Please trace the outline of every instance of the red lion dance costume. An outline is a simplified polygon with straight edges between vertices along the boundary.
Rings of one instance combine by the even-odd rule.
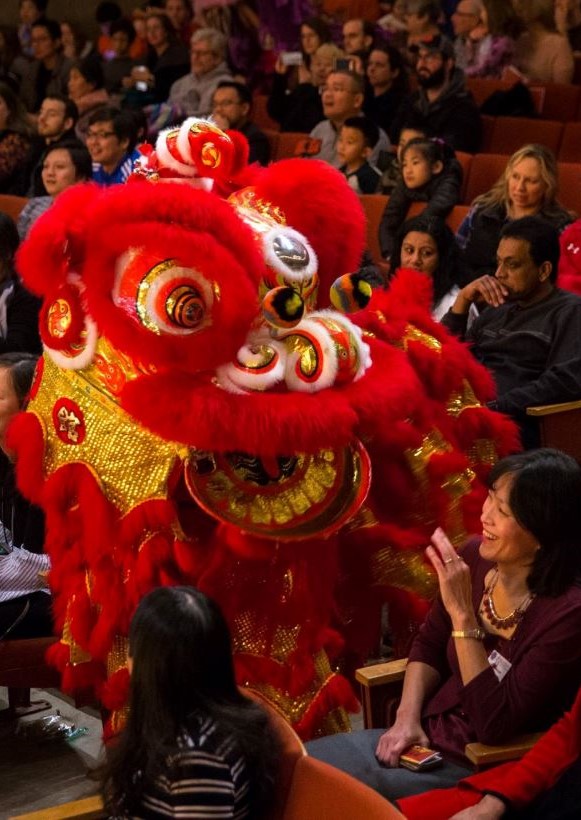
[[[139,169],[143,178],[108,190],[83,185],[63,195],[36,225],[20,253],[19,267],[27,286],[44,298],[40,329],[45,346],[27,411],[14,419],[9,438],[22,491],[45,509],[56,622],[63,637],[52,649],[52,660],[63,672],[63,688],[93,687],[113,716],[108,731],[115,731],[127,696],[127,628],[139,598],[157,585],[191,583],[218,599],[231,625],[238,678],[276,703],[303,737],[347,728],[346,710],[358,708],[348,681],[330,666],[347,642],[345,657],[358,661],[377,638],[380,604],[388,598],[395,628],[419,619],[434,583],[420,553],[437,521],[458,542],[478,525],[483,475],[498,456],[517,446],[513,425],[481,404],[494,395],[489,375],[429,316],[430,284],[423,275],[406,271],[350,318],[328,304],[356,307],[368,297],[366,285],[353,276],[364,244],[364,217],[357,198],[337,171],[315,160],[288,160],[264,169],[246,168],[244,147],[210,123],[188,119],[181,128],[165,132]]]

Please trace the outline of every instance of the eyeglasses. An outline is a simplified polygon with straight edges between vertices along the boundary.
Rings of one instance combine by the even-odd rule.
[[[88,130],[86,134],[86,139],[96,139],[103,140],[115,135],[115,131],[94,131]]]

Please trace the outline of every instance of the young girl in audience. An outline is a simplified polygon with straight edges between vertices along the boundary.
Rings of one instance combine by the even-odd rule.
[[[278,761],[276,744],[265,712],[241,693],[235,683],[229,631],[219,607],[201,592],[191,587],[158,587],[142,599],[132,620],[129,636],[129,668],[131,679],[128,720],[125,728],[111,750],[104,780],[104,795],[108,810],[114,817],[169,817],[260,818],[269,807]]]
[[[425,211],[426,215],[446,217],[459,200],[463,174],[460,163],[456,160],[453,150],[441,140],[420,138],[409,141],[402,150],[400,159],[401,171],[401,178],[392,191],[380,225],[379,236],[382,253],[385,258],[390,258],[396,234],[406,218],[409,207],[413,202],[428,202]]]

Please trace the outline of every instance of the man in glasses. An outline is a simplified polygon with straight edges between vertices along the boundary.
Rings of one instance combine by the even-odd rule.
[[[107,186],[125,182],[132,171],[134,163],[138,156],[135,146],[137,139],[137,121],[130,111],[121,111],[112,107],[104,106],[94,112],[90,118],[86,138],[87,147],[93,162],[93,180],[101,185]]]
[[[233,80],[226,62],[226,38],[220,31],[208,28],[201,28],[193,34],[190,47],[191,72],[178,80],[172,85],[168,101],[179,117],[196,116],[208,116],[212,110],[212,102],[214,93],[220,81]]]

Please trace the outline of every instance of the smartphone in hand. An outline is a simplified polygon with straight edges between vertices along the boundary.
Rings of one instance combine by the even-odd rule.
[[[413,745],[404,751],[400,757],[399,765],[410,770],[419,772],[429,770],[436,767],[442,763],[442,757],[440,753],[436,751],[420,745]]]

